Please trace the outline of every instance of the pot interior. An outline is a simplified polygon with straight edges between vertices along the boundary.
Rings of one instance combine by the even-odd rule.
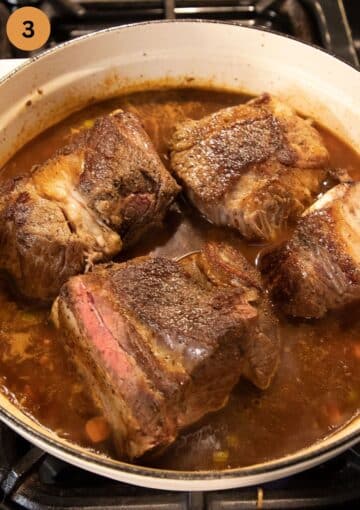
[[[133,91],[161,87],[204,87],[240,91],[256,94],[266,91],[277,95],[305,115],[311,116],[358,151],[360,144],[360,127],[358,122],[360,107],[356,91],[360,89],[359,73],[322,51],[271,33],[219,23],[178,22],[174,23],[152,23],[105,31],[76,41],[51,51],[21,68],[1,83],[0,90],[3,105],[7,105],[1,112],[3,130],[0,151],[1,166],[23,145],[45,129],[88,104]],[[301,469],[357,440],[360,426],[360,418],[355,419],[341,430],[312,446],[281,459],[246,468],[211,473],[169,472],[129,465],[82,448],[61,438],[22,412],[7,395],[0,394],[0,404],[4,419],[26,437],[57,455],[88,469],[99,471],[107,476],[150,486],[159,486],[159,476],[172,481],[174,488],[190,489],[201,488],[222,488],[253,483],[257,476],[279,476],[280,470]]]

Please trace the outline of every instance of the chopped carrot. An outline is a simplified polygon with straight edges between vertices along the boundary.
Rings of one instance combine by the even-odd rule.
[[[85,431],[90,440],[94,443],[99,443],[106,440],[110,436],[111,430],[109,425],[105,418],[101,416],[97,416],[92,418],[87,421],[85,427]]]
[[[356,358],[360,360],[360,343],[355,343],[353,346],[353,351]]]
[[[326,406],[326,413],[329,419],[330,426],[331,425],[340,425],[343,420],[343,417],[337,405],[333,402],[329,402]]]
[[[40,365],[44,366],[48,365],[50,361],[49,357],[45,354],[41,356],[39,360]]]

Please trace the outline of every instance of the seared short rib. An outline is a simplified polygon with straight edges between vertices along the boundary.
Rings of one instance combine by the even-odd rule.
[[[241,255],[222,245],[209,245],[203,253],[191,255],[177,261],[159,257],[151,258],[143,257],[124,263],[99,266],[90,273],[72,278],[64,285],[52,311],[52,319],[65,335],[67,347],[75,363],[83,374],[90,390],[113,429],[116,448],[122,458],[137,458],[153,448],[166,446],[174,440],[181,429],[195,422],[208,413],[224,406],[232,389],[243,373],[262,389],[269,385],[278,364],[279,348],[277,325],[267,299],[263,294],[258,276]]]
[[[320,318],[329,310],[339,309],[345,305],[360,299],[360,182],[339,184],[322,196],[303,214],[291,239],[264,256],[262,260],[262,270],[267,276],[272,296],[279,303],[286,314],[299,317]]]
[[[119,111],[113,114],[99,118],[91,129],[82,131],[73,138],[72,142],[43,164],[34,170],[30,176],[4,183],[0,190],[0,269],[7,272],[15,282],[18,291],[28,298],[47,301],[56,297],[62,284],[71,276],[82,272],[93,263],[109,259],[120,251],[123,245],[133,242],[150,226],[160,221],[179,189],[161,162],[149,138],[134,115]]]
[[[179,125],[171,141],[171,162],[173,171],[183,184],[191,201],[207,219],[218,225],[227,225],[239,230],[244,237],[251,240],[273,240],[289,223],[296,219],[315,198],[326,175],[326,170],[329,163],[329,156],[320,135],[310,122],[298,116],[290,107],[266,94],[244,104],[221,110],[198,121],[190,120]]]

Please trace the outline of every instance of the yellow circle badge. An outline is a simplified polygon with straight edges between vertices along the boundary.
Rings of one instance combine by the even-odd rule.
[[[49,38],[51,29],[50,22],[46,14],[40,9],[33,7],[24,7],[14,11],[12,15],[8,19],[6,27],[7,35],[11,43],[17,48],[24,51],[33,51],[39,49],[46,43]]]

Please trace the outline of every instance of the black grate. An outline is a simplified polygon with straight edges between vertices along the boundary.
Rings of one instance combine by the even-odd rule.
[[[20,6],[32,4],[39,6],[48,14],[52,22],[52,33],[48,47],[103,28],[157,19],[201,19],[225,20],[244,25],[265,28],[288,34],[304,41],[320,45],[335,53],[353,64],[357,64],[357,58],[342,0],[144,0],[4,0],[10,12]],[[13,56],[28,56],[13,49]],[[351,0],[357,4],[358,0]]]
[[[69,4],[67,0],[66,7],[62,6],[63,0],[55,2],[55,8],[52,13],[54,21],[55,31],[54,37],[57,42],[86,34],[101,28],[119,25],[126,23],[139,22],[155,19],[193,19],[197,18],[218,20],[217,19],[239,22],[243,25],[264,27],[300,37],[304,36],[310,40],[316,40],[316,31],[311,25],[311,20],[297,0],[291,0],[291,4],[296,5],[298,10],[301,10],[304,22],[307,26],[307,33],[303,34],[298,26],[291,17],[292,13],[291,9],[281,7],[279,3],[260,12],[256,11],[256,2],[252,1],[226,0],[207,1],[169,0],[159,1],[147,0],[112,0],[95,1],[87,0],[81,2],[74,0]],[[77,11],[80,5],[81,11]],[[290,3],[287,1],[280,4]]]
[[[349,21],[350,29],[354,44],[357,55],[358,60],[360,60],[360,0],[344,0],[344,5],[348,20]]]
[[[0,507],[4,510],[11,509],[46,510],[50,509],[95,510],[234,510],[255,509],[261,492],[264,503],[263,508],[270,509],[339,509],[360,508],[360,449],[351,449],[342,455],[318,467],[298,475],[275,482],[265,484],[260,487],[205,493],[168,492],[142,488],[112,481],[89,473],[58,460],[26,442],[4,425],[0,423],[0,495],[2,503]]]

